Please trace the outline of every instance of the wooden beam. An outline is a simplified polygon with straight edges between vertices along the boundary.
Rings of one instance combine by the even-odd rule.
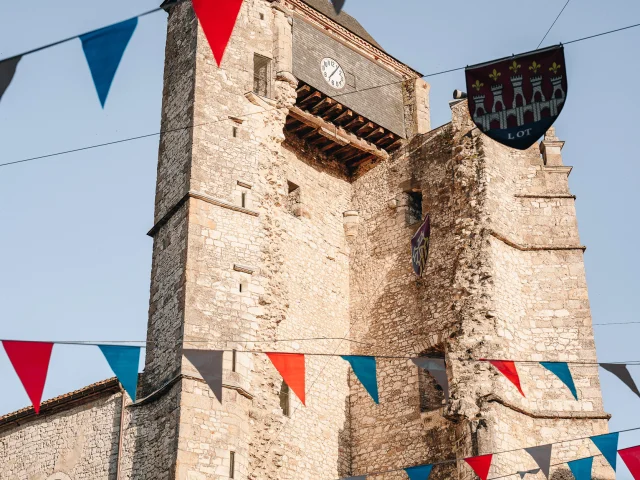
[[[375,129],[375,125],[371,122],[368,122],[363,125],[363,126],[359,128],[356,132],[357,135],[362,137],[363,135],[366,131]]]
[[[354,114],[351,110],[347,110],[341,114],[336,118],[332,121],[335,123],[339,123],[345,120],[350,121],[351,121],[352,118]]]
[[[391,149],[395,149],[401,146],[403,141],[402,138],[398,138],[398,140],[397,140],[385,148],[387,150]]]
[[[368,141],[372,141],[373,138],[378,137],[384,135],[385,130],[381,127],[379,127],[375,129],[365,137]]]
[[[298,104],[302,106],[302,105],[314,100],[322,97],[321,93],[317,91],[315,91],[298,102]]]
[[[332,124],[295,106],[290,108],[290,115],[303,123],[316,128],[319,134],[328,138],[337,143],[347,144],[360,151],[369,153],[381,159],[389,159],[388,153],[372,144],[354,135],[343,128]]]
[[[306,85],[303,85],[299,88],[296,91],[299,97],[311,91],[311,87],[310,86],[305,84]]]
[[[331,116],[332,116],[337,113],[340,114],[340,113],[344,107],[339,103],[336,102],[336,103],[322,114],[321,115],[322,119],[329,120]]]
[[[389,132],[381,138],[377,140],[376,141],[375,143],[379,146],[384,148],[383,145],[389,142],[392,144],[396,136],[393,133]]]
[[[366,122],[362,116],[358,116],[355,118],[350,122],[346,125],[345,124],[344,128],[348,129],[352,129],[351,128],[362,124]]]
[[[320,109],[325,108],[328,106],[331,106],[337,102],[329,97],[325,97],[325,98],[315,105],[311,110],[312,113],[317,114]]]

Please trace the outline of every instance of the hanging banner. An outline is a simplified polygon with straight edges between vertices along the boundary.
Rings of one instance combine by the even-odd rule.
[[[220,403],[222,403],[223,381],[223,361],[224,351],[216,350],[184,349],[183,354],[198,371],[213,393]]]
[[[572,473],[576,480],[591,480],[592,478],[591,474],[592,472],[593,457],[585,458],[568,462],[568,465]]]
[[[192,0],[194,10],[206,37],[212,51],[218,67],[221,65],[224,54],[232,33],[242,5],[242,0],[228,0],[222,1],[200,0]]]
[[[428,480],[432,470],[433,465],[422,465],[424,466],[419,466],[407,468],[406,467],[405,471],[409,477],[409,480]]]
[[[111,368],[122,386],[135,403],[136,398],[138,378],[138,370],[140,358],[140,347],[102,345],[98,345]]]
[[[289,387],[299,398],[303,405],[306,405],[305,400],[305,357],[303,354],[281,353],[266,353],[266,354],[280,374],[285,382]]]
[[[620,456],[631,473],[635,480],[640,480],[640,446],[637,446],[629,448],[623,449],[618,452]]]
[[[619,436],[618,432],[597,436],[590,437],[591,440],[603,455],[614,471],[616,471],[617,453]]]
[[[608,371],[616,376],[632,390],[636,395],[640,397],[640,392],[628,370],[627,365],[623,364],[600,363],[599,366]]]
[[[421,278],[427,265],[430,237],[430,216],[427,214],[422,224],[413,237],[411,241],[412,257],[412,261],[414,272]]]
[[[515,385],[520,393],[525,396],[524,392],[522,390],[518,373],[514,362],[512,361],[489,360],[489,362],[495,367],[509,380]]]
[[[420,368],[426,370],[431,374],[438,384],[443,390],[446,402],[449,403],[449,387],[445,361],[444,359],[423,357],[412,359],[412,362]]]
[[[361,383],[370,395],[376,404],[379,404],[378,388],[377,383],[376,361],[375,357],[363,356],[342,356],[343,359],[349,362],[356,376]]]
[[[550,470],[552,449],[552,445],[548,444],[524,449],[534,460],[541,470],[546,477],[549,478]]]
[[[40,406],[43,392],[46,381],[51,355],[54,343],[43,342],[2,341],[1,342],[12,365],[33,405],[36,414],[40,413]]]
[[[578,396],[577,392],[568,364],[563,362],[539,362],[542,366],[556,375],[569,389],[576,400],[578,400]]]
[[[336,14],[340,14],[344,6],[346,0],[331,0],[332,3]]]
[[[533,145],[553,124],[565,105],[568,88],[564,49],[561,45],[465,68],[469,111],[477,127],[489,137],[509,147],[524,150]]]
[[[138,23],[138,18],[136,17],[80,36],[84,53],[90,70],[99,99],[103,108],[122,57]]]
[[[13,79],[17,66],[22,57],[23,56],[17,56],[0,62],[0,100]]]
[[[491,465],[493,454],[486,455],[469,458],[464,458],[465,462],[469,465],[480,478],[482,480],[487,480],[487,479]]]

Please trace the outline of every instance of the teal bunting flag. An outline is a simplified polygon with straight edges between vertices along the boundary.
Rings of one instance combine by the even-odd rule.
[[[139,359],[140,361],[140,347],[101,345],[100,345],[99,346],[109,365],[123,387],[135,403],[137,390]]]
[[[419,466],[407,468],[406,467],[405,471],[409,477],[410,480],[428,480],[432,469],[434,465],[422,465],[424,466]]]
[[[539,362],[542,366],[556,375],[569,389],[573,395],[576,400],[578,400],[578,396],[576,388],[570,371],[567,363],[561,362]]]
[[[590,457],[568,462],[568,465],[572,473],[576,480],[591,480],[592,478],[591,474],[592,470],[593,457]]]
[[[591,440],[599,450],[608,462],[614,471],[616,471],[617,453],[619,436],[618,432],[597,436],[590,437]]]
[[[366,479],[366,475],[363,475],[361,476],[346,477],[342,479],[340,480],[364,480]]]
[[[361,383],[377,405],[379,401],[376,368],[376,361],[375,357],[365,356],[342,356],[343,359],[349,362],[356,376]]]
[[[344,6],[346,0],[331,0],[332,3],[335,11],[338,15],[341,13],[342,9]]]
[[[138,23],[137,17],[79,36],[100,102],[103,108],[122,57]]]

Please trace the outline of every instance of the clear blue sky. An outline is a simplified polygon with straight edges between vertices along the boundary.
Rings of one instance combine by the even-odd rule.
[[[71,339],[114,340],[145,339],[152,243],[146,234],[152,223],[158,140],[153,138],[0,169],[0,296],[0,338],[56,340]],[[639,321],[635,300],[639,287],[640,256],[633,240],[639,236],[637,190],[640,176],[635,129],[640,102],[634,87],[640,74],[637,52],[640,45],[640,28],[568,46],[569,101],[556,125],[559,136],[567,142],[564,152],[565,163],[574,166],[570,185],[576,197],[582,242],[587,245],[586,262],[593,316],[595,323]],[[11,86],[0,103],[0,163],[27,157],[159,131],[166,15],[159,13],[142,18],[118,71],[104,111],[100,105],[78,40],[24,58]],[[566,1],[558,0],[480,2],[468,0],[433,1],[417,0],[347,0],[346,10],[353,14],[390,53],[426,74],[534,49]],[[125,19],[159,5],[159,0],[94,2],[83,0],[7,2],[0,17],[0,58]],[[640,22],[640,2],[633,0],[572,0],[544,45],[548,45]],[[55,347],[45,399],[111,376],[108,367],[95,347]],[[606,408],[613,416],[611,430],[640,426],[640,400],[607,373],[600,373]],[[638,359],[638,326],[595,327],[599,359],[603,361]],[[437,126],[450,120],[449,102],[453,88],[465,89],[463,71],[428,79],[432,86],[432,125]],[[0,350],[0,377],[3,383],[0,414],[23,407],[29,403],[4,354]],[[622,447],[640,443],[640,434],[621,437]],[[640,367],[630,368],[640,383]],[[617,478],[631,479],[626,471]]]

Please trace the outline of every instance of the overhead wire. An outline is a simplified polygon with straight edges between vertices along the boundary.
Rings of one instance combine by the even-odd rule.
[[[419,466],[430,465],[434,466],[446,464],[457,463],[469,458],[474,458],[475,456],[467,457],[444,460],[426,464],[414,465]],[[554,445],[587,440],[597,435],[587,436],[547,443],[543,445]],[[366,473],[366,476],[373,476],[402,471],[407,468],[411,468],[414,466]],[[486,454],[498,455],[517,452],[529,448],[536,448],[535,447],[523,447],[507,450],[495,452],[489,452]],[[622,430],[615,432],[609,432],[610,434],[617,433],[625,433],[640,430],[640,427],[631,428]],[[497,477],[493,477],[488,480],[495,480],[518,474],[517,472],[505,476]],[[599,456],[601,455],[594,455],[584,458],[590,458]],[[553,466],[555,466],[564,464],[568,462],[563,462]],[[344,477],[339,480],[346,480]]]
[[[3,163],[0,163],[0,167],[4,167],[58,156],[83,151],[109,146],[156,136],[165,135],[174,132],[197,128],[222,122],[233,121],[229,118],[225,118],[218,120],[171,129],[163,131],[116,140],[48,154],[41,155]],[[565,42],[562,44],[567,45],[635,28],[640,27],[640,23],[619,28]],[[339,94],[333,96],[339,97],[356,94],[375,89],[398,84],[406,82],[404,80],[400,81],[382,84]],[[233,115],[234,118],[243,118],[252,115],[266,113],[290,108],[286,106],[254,112],[246,114]],[[458,67],[424,75],[420,78],[428,78],[465,69],[467,67]],[[72,36],[70,39],[77,38]],[[66,39],[61,42],[70,40]],[[151,13],[155,10],[146,13]]]
[[[539,49],[542,44],[557,22],[566,8],[569,4],[571,0],[567,0],[567,1],[553,22],[536,48]]]

